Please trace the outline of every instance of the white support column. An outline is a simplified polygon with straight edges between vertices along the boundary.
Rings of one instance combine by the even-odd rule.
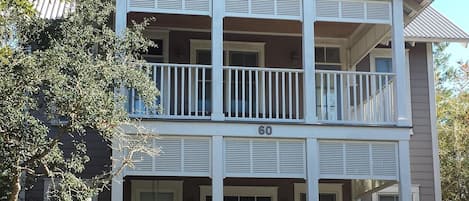
[[[400,126],[411,126],[411,121],[410,110],[411,110],[409,77],[409,70],[406,65],[405,49],[404,30],[404,21],[403,4],[403,0],[393,0],[392,19],[392,37],[393,67],[394,71],[396,74],[396,88],[397,92],[396,96],[397,106],[397,124]]]
[[[224,121],[223,106],[223,31],[224,5],[224,0],[212,0],[212,33],[211,37],[212,45],[212,83],[212,112],[211,119],[215,121]]]
[[[123,181],[124,183],[123,175],[125,172],[125,170],[122,174],[112,178],[111,189],[111,200],[116,201],[123,201]],[[123,154],[114,148],[115,146],[116,148],[118,143],[118,139],[115,139],[111,142],[114,144],[110,147],[113,147],[112,151],[112,167],[113,171],[115,171],[117,167],[118,168],[116,163],[120,163],[119,162],[122,158]]]
[[[399,200],[402,201],[412,201],[412,190],[411,179],[410,158],[410,154],[409,141],[407,140],[403,140],[399,141],[399,151],[398,149],[399,155]]]
[[[211,168],[212,174],[212,201],[223,201],[224,196],[223,195],[223,163],[223,137],[221,136],[213,136],[212,139],[212,170]]]
[[[124,32],[126,28],[127,20],[127,1],[125,0],[116,0],[116,6],[115,27],[115,31],[118,36],[123,37]],[[124,176],[120,175],[112,179],[111,188],[111,200],[116,201],[123,201],[123,177]],[[118,152],[117,150],[113,149],[112,152],[112,157],[119,159],[122,153]],[[113,160],[112,165],[113,170],[115,170],[116,166],[115,162],[117,161]],[[118,139],[116,139],[112,142],[114,147],[115,146],[117,142],[115,141]]]
[[[306,160],[307,168],[307,180],[306,178],[307,186],[307,201],[319,201],[319,162],[318,164],[319,158],[319,153],[318,142],[316,138],[307,138],[306,141],[306,146],[307,156]]]
[[[116,0],[116,7],[115,26],[115,30],[117,35],[122,37],[125,30],[127,22],[127,1],[125,0]]]
[[[310,124],[316,122],[316,106],[315,67],[315,44],[314,23],[316,18],[315,13],[315,0],[303,0],[303,24],[302,51],[303,65],[304,73],[304,104],[303,102],[305,123],[309,123]]]

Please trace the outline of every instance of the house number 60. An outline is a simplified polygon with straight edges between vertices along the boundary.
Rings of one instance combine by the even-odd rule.
[[[258,130],[258,134],[261,135],[272,135],[272,127],[270,126],[259,126]]]

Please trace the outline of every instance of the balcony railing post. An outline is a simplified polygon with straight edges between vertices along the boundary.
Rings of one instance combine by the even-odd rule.
[[[211,34],[212,44],[212,91],[211,98],[212,112],[211,119],[215,121],[224,121],[223,106],[223,20],[225,7],[224,4],[224,0],[212,0],[212,30]]]
[[[316,101],[315,97],[316,93],[315,80],[315,63],[314,30],[315,14],[316,16],[315,1],[313,0],[303,0],[303,35],[302,40],[303,56],[304,80],[304,103],[303,103],[305,123],[313,123],[317,120],[316,111]]]
[[[393,62],[392,62],[394,71],[396,74],[396,89],[397,121],[398,126],[411,126],[410,87],[409,82],[409,70],[406,65],[405,56],[404,26],[403,11],[403,0],[393,0],[392,19],[393,19],[392,26],[392,42]]]

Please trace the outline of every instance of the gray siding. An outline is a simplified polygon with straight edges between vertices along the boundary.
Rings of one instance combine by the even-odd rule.
[[[430,201],[434,200],[434,181],[433,166],[431,126],[430,110],[427,66],[426,43],[417,43],[415,47],[410,48],[409,56],[410,58],[410,77],[412,105],[412,115],[414,134],[411,138],[410,145],[410,151],[412,183],[421,185],[420,190],[420,201]]]

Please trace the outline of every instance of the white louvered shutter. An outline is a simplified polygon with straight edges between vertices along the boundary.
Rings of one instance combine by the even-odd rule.
[[[270,15],[274,14],[274,0],[251,0],[251,10],[252,14],[270,14]]]
[[[209,172],[210,156],[210,139],[184,139],[184,147],[183,145],[184,150],[183,154],[184,158],[183,163],[184,161],[184,172],[201,172],[199,173]]]
[[[342,17],[345,18],[364,19],[365,17],[364,3],[362,2],[349,2],[345,1],[343,2],[342,3]]]
[[[305,171],[305,146],[304,142],[300,142],[280,141],[278,142],[279,146],[279,165],[280,169],[279,172],[281,173],[292,174],[303,174]]]
[[[302,11],[301,8],[301,0],[277,0],[277,13],[278,15],[295,16],[301,16]]]
[[[130,7],[145,8],[154,8],[155,4],[155,0],[129,0],[129,5]]]
[[[339,16],[339,3],[338,1],[322,0],[317,0],[316,6],[317,12],[318,17],[323,17],[338,18]]]
[[[178,10],[182,10],[182,0],[156,0],[158,1],[157,4],[158,8],[163,9],[169,9]]]
[[[320,173],[330,175],[328,174],[336,175],[340,175],[344,174],[344,148],[343,144],[339,143],[329,142],[322,142],[319,144],[320,164]]]
[[[367,15],[368,19],[377,20],[391,20],[391,13],[390,6],[389,4],[379,3],[374,3],[368,2],[367,5]]]
[[[345,145],[346,157],[346,174],[351,175],[370,175],[370,161],[369,144],[365,143],[348,143]]]
[[[246,0],[226,0],[225,3],[225,8],[226,12],[237,13],[247,13],[249,12],[248,7],[248,1]]]
[[[397,161],[397,152],[396,145],[394,144],[373,144],[372,147],[373,173],[374,175],[395,176],[397,175],[397,170],[398,166]]]
[[[253,169],[253,173],[277,173],[277,146],[275,141],[253,141],[252,144],[252,153]]]
[[[161,147],[161,151],[159,156],[157,156],[155,162],[156,162],[155,166],[155,170],[157,171],[180,172],[181,172],[182,168],[181,167],[181,146],[182,144],[181,139],[157,139],[156,142],[157,147]]]
[[[396,143],[360,142],[356,142],[346,141],[342,142],[336,141],[319,141],[320,169],[321,178],[338,179],[344,178],[353,179],[372,179],[393,180],[398,178],[398,168],[397,147]]]
[[[225,141],[225,168],[227,173],[251,173],[251,165],[250,161],[251,157],[250,146],[250,141],[246,140],[236,140],[230,139]]]
[[[136,167],[132,170],[139,171],[152,171],[153,169],[153,157],[145,153],[138,152],[134,154],[132,158],[134,161],[134,165]]]
[[[185,0],[185,9],[195,11],[209,11],[209,0]]]
[[[304,178],[305,174],[305,145],[304,141],[298,140],[274,140],[252,139],[225,139],[225,172],[226,176],[235,177],[274,177],[297,178]]]

